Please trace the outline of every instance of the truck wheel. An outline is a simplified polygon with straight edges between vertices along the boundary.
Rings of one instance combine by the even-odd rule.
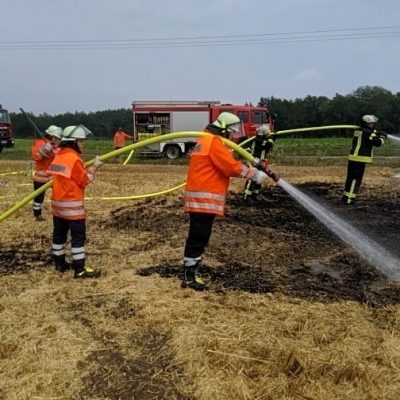
[[[168,146],[165,150],[165,156],[170,159],[177,159],[180,155],[180,149],[178,146],[172,145],[174,146]]]

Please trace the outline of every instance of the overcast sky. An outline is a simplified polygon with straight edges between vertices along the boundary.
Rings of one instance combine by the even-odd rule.
[[[0,104],[12,111],[19,111],[19,106],[30,112],[54,114],[69,112],[129,108],[133,100],[217,100],[233,103],[256,102],[262,97],[274,96],[287,99],[302,98],[308,95],[333,97],[337,93],[347,95],[360,86],[381,86],[395,93],[400,91],[400,0],[131,0],[0,0]]]

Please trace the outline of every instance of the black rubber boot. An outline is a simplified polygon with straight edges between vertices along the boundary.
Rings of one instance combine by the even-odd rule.
[[[62,273],[67,271],[71,269],[71,264],[67,263],[65,259],[65,255],[61,256],[57,256],[53,255],[54,263],[55,261],[55,266],[56,270]]]
[[[344,196],[343,194],[342,199],[343,204],[347,205],[354,204],[355,200],[345,195]]]
[[[97,278],[101,276],[101,270],[97,269],[95,269],[85,266],[85,260],[76,260],[78,261],[73,261],[73,268],[75,272],[74,274],[74,278],[78,279],[91,278]]]
[[[184,266],[184,279],[182,283],[181,287],[184,288],[188,287],[198,291],[203,291],[209,289],[211,285],[211,277],[207,274],[199,274],[198,270],[200,266],[200,263],[198,263],[193,266],[188,267]]]

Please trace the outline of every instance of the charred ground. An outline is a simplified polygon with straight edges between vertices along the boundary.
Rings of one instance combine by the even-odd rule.
[[[268,293],[281,292],[287,295],[320,301],[354,300],[375,306],[396,303],[400,300],[400,286],[387,281],[381,273],[361,259],[353,250],[343,244],[318,221],[280,188],[267,188],[263,191],[261,201],[250,206],[242,200],[241,195],[231,194],[225,219],[216,223],[203,270],[213,277],[215,291],[240,290],[255,293]],[[353,207],[344,206],[341,202],[341,185],[321,183],[308,183],[300,186],[305,192],[333,210],[343,218],[376,239],[394,254],[399,254],[396,238],[400,228],[399,224],[398,193],[393,193],[390,197],[383,200],[381,190],[371,190]],[[181,264],[166,264],[143,269],[138,272],[143,275],[157,273],[164,277],[180,276],[182,269]],[[168,224],[164,224],[165,237],[169,238]],[[217,261],[214,267],[207,261],[211,258]]]
[[[239,194],[230,193],[226,215],[223,220],[217,220],[204,262],[204,271],[212,275],[214,283],[213,290],[223,292],[229,290],[245,291],[252,293],[270,293],[281,292],[287,295],[318,301],[354,300],[376,306],[397,303],[400,299],[400,287],[395,283],[389,282],[381,273],[361,259],[355,252],[330,233],[326,228],[279,187],[268,187],[263,190],[261,201],[250,205],[243,201]],[[98,225],[101,232],[132,232],[132,241],[127,251],[131,254],[184,243],[188,222],[182,211],[180,198],[168,198],[143,202],[114,209],[106,220],[89,222]],[[379,242],[394,254],[400,257],[400,249],[397,245],[397,239],[400,228],[399,191],[388,187],[382,196],[382,188],[371,188],[363,193],[356,205],[349,207],[341,204],[341,185],[316,182],[303,184],[300,188],[352,224]],[[22,273],[34,268],[41,268],[51,264],[46,240],[41,237],[39,246],[28,243],[13,248],[0,250],[0,274]],[[181,277],[182,268],[180,260],[176,259],[156,265],[138,268],[136,273],[146,276],[156,273],[163,277]]]

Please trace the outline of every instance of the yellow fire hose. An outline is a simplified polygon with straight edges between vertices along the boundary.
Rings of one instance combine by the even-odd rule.
[[[359,126],[355,125],[331,125],[327,126],[319,126],[315,127],[299,128],[284,130],[273,132],[271,132],[271,136],[274,137],[284,135],[286,134],[297,133],[315,131],[325,130],[342,129],[359,129]],[[249,143],[254,140],[256,136],[253,136],[240,143],[242,147],[248,143]]]
[[[184,187],[186,184],[186,182],[183,183],[178,185],[174,187],[161,191],[153,193],[144,194],[119,197],[109,197],[89,198],[85,198],[85,202],[87,200],[98,200],[96,199],[105,200],[137,200],[152,197],[160,196],[174,191]]]
[[[15,172],[11,172],[1,173],[0,176],[14,175],[23,174],[28,175],[32,174],[28,171],[13,171]]]
[[[360,127],[353,125],[332,125],[328,126],[323,126],[292,129],[273,132],[273,136],[276,136],[293,133],[313,131],[333,129],[357,129]],[[124,200],[136,200],[144,198],[153,197],[171,192],[185,186],[185,182],[175,187],[160,192],[138,195],[120,197],[116,196],[112,197],[101,197],[98,199],[103,200],[115,201]],[[250,142],[256,138],[253,136],[240,143],[239,146],[243,147]],[[132,150],[125,161],[122,163],[125,165],[129,162],[135,150]]]
[[[135,150],[157,143],[173,139],[192,137],[198,137],[208,135],[204,132],[186,131],[166,134],[147,139],[141,141],[110,152],[100,156],[100,160],[104,161],[110,158],[115,157],[127,152],[131,152],[126,161],[125,159],[124,165],[130,160]],[[0,215],[0,222],[1,222],[13,214],[41,193],[48,189],[52,184],[52,180],[37,190],[33,192],[18,202],[12,207]],[[356,125],[331,125],[329,126],[323,126],[291,129],[274,132],[273,135],[276,136],[293,133],[305,132],[322,130],[337,129],[357,129],[360,127]],[[241,147],[255,139],[255,135],[240,144],[240,146],[227,139],[223,139],[227,146],[231,148],[247,161],[252,162],[254,158],[252,155]],[[177,187],[160,192],[146,195],[130,196],[126,197],[103,198],[101,199],[114,200],[124,200],[141,198],[164,194],[178,188],[178,186]],[[86,167],[94,163],[94,158],[86,163]],[[178,185],[183,187],[186,184],[185,183]]]
[[[327,126],[310,127],[304,128],[298,128],[286,130],[277,131],[272,133],[273,136],[277,136],[286,134],[295,133],[314,131],[324,130],[343,129],[358,129],[359,127],[360,126],[352,125],[331,125]],[[255,136],[253,136],[238,144],[242,147],[246,144],[254,140]],[[125,165],[129,162],[132,157],[134,153],[134,150],[132,150],[126,159],[123,163],[123,165]]]
[[[124,162],[123,161],[123,165],[124,165],[128,164],[133,155],[135,151],[136,150],[131,150],[130,154],[128,156]]]
[[[299,128],[284,130],[278,131],[273,133],[273,135],[283,135],[285,134],[296,133],[314,131],[324,130],[343,129],[359,129],[359,126],[355,125],[329,125],[327,126],[321,126],[313,127]]]
[[[188,131],[184,132],[178,132],[166,134],[147,139],[141,141],[110,152],[100,156],[101,162],[111,158],[116,157],[124,153],[157,143],[169,140],[190,137],[199,137],[209,135],[209,133],[192,131]],[[18,202],[13,206],[0,215],[0,223],[16,212],[38,195],[52,186],[52,180],[47,183]],[[242,157],[250,162],[252,162],[254,158],[252,155],[231,141],[226,139],[223,139],[227,146],[231,148]],[[85,164],[87,166],[93,165],[94,158]]]

